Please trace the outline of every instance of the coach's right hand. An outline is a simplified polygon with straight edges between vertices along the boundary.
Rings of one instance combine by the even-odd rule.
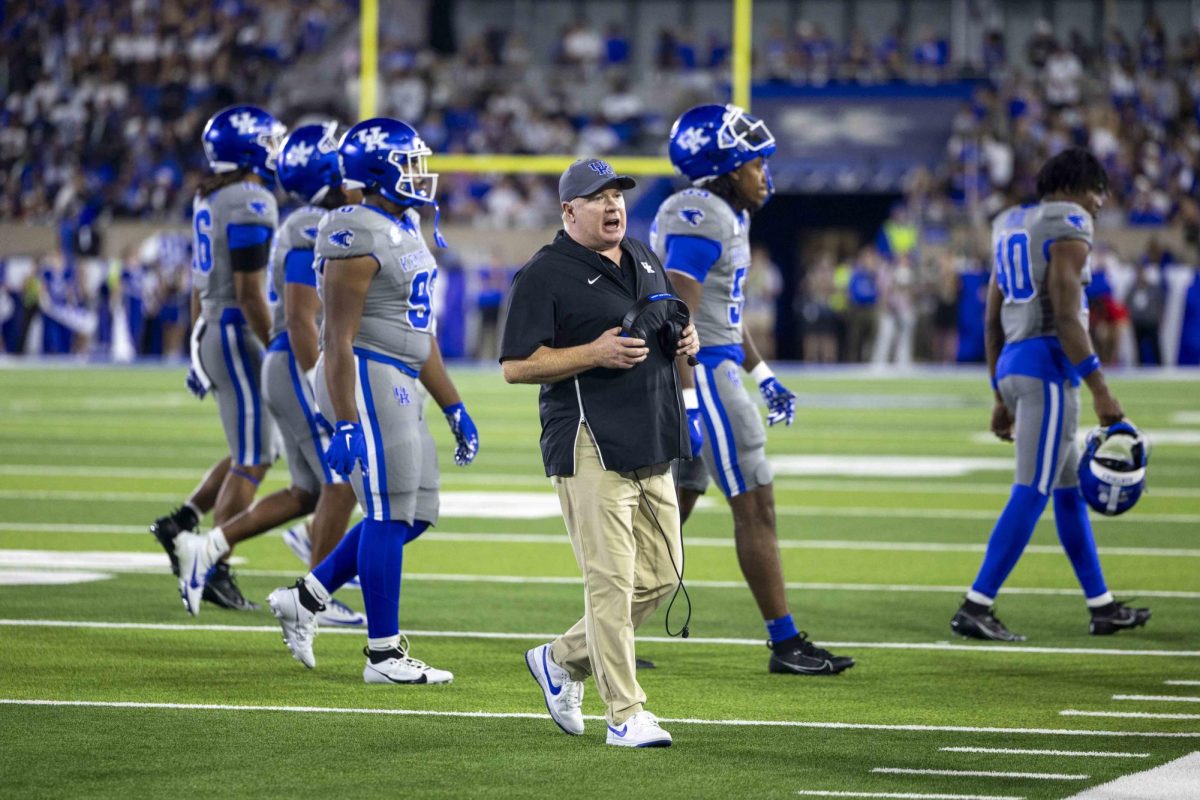
[[[644,339],[622,336],[622,327],[614,327],[606,331],[590,344],[593,350],[595,366],[618,369],[630,369],[645,360],[649,352]]]
[[[365,471],[366,461],[366,447],[364,434],[360,422],[338,421],[330,440],[330,444],[325,453],[326,464],[345,479],[349,477],[357,463],[362,463]]]

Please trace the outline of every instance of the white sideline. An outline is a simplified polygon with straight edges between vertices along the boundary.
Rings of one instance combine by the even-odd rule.
[[[273,712],[383,715],[404,716],[433,716],[496,719],[546,719],[546,713],[427,710],[386,708],[362,708],[181,703],[0,698],[0,705],[109,708],[130,709],[264,711]],[[754,727],[918,732],[983,733],[1154,738],[1200,738],[1200,733],[1075,730],[1071,729],[1007,728],[804,721],[786,720],[712,720],[692,718],[663,718],[662,723],[727,727]],[[585,720],[603,721],[603,716],[584,715]]]
[[[1112,700],[1133,701],[1164,702],[1200,703],[1200,696],[1175,696],[1143,695],[1116,694],[1112,696]]]
[[[1200,720],[1200,714],[1172,713],[1132,712],[1098,711],[1090,711],[1071,709],[1065,709],[1058,713],[1062,716],[1097,717],[1178,720]]]
[[[850,649],[866,649],[1008,653],[1093,656],[1097,655],[1200,658],[1200,651],[1170,650],[1133,650],[1097,648],[1063,648],[982,644],[953,644],[945,642],[870,642],[821,640],[818,645]],[[39,619],[0,619],[0,627],[52,627],[90,629],[158,630],[162,631],[279,633],[278,626],[165,623],[151,623]],[[406,630],[405,634],[416,637],[489,639],[533,641],[546,641],[558,635],[552,633],[437,630]],[[691,645],[721,645],[763,647],[765,640],[727,637],[691,637],[685,640],[662,636],[637,636],[638,642]],[[360,628],[321,628],[322,635],[363,635]]]
[[[973,795],[937,793],[877,792],[811,790],[797,790],[796,794],[803,796],[808,796],[838,798],[877,798],[893,800],[1025,800],[1024,796],[1000,795]]]
[[[1086,751],[1042,749],[1004,748],[957,746],[939,747],[940,752],[1028,755],[1041,755],[1059,757],[1129,758],[1148,758],[1151,754],[1145,753],[1110,751]]]
[[[1064,781],[1089,779],[1090,775],[1084,774],[1044,773],[997,771],[934,769],[896,768],[876,767],[871,770],[872,773],[913,775],[926,775],[968,777],[982,777],[1013,778],[1039,780],[1057,780]]]
[[[1195,800],[1200,782],[1200,751],[1187,755],[1146,771],[1125,775],[1114,780],[1085,790],[1066,799],[1074,800]]]

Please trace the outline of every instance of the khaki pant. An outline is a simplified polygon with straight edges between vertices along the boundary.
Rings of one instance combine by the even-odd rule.
[[[578,681],[593,674],[611,724],[618,726],[642,709],[646,697],[636,678],[634,632],[672,592],[678,582],[672,563],[682,568],[679,514],[674,484],[668,464],[645,468],[629,474],[602,469],[594,441],[587,426],[581,426],[576,443],[576,470],[574,476],[554,478],[574,554],[583,574],[585,590],[585,616],[552,643],[551,656]],[[652,510],[666,535],[666,542],[654,520]]]

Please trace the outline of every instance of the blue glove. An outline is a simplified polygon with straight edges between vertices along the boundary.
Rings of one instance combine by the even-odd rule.
[[[443,408],[445,417],[456,440],[455,463],[459,466],[466,466],[472,463],[478,451],[479,443],[477,428],[467,412],[462,402]]]
[[[686,409],[692,458],[697,458],[701,452],[703,444],[703,424],[700,409]]]
[[[769,427],[781,422],[791,425],[795,415],[795,395],[781,384],[775,377],[771,376],[763,380],[759,385],[759,389],[768,408],[767,420]]]
[[[201,381],[194,367],[189,367],[185,382],[187,389],[198,399],[203,399],[206,395],[208,390]]]
[[[325,461],[328,466],[344,478],[348,478],[357,464],[361,463],[365,473],[366,467],[366,444],[361,424],[357,422],[337,421],[330,444],[325,453]]]

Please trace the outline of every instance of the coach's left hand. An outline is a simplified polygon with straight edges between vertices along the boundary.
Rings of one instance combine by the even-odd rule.
[[[467,412],[463,403],[460,402],[442,409],[451,430],[456,439],[455,462],[458,466],[469,466],[478,452],[479,442],[477,427]]]
[[[699,341],[694,324],[690,323],[684,328],[681,336],[676,353],[677,356],[695,356],[699,349]]]

